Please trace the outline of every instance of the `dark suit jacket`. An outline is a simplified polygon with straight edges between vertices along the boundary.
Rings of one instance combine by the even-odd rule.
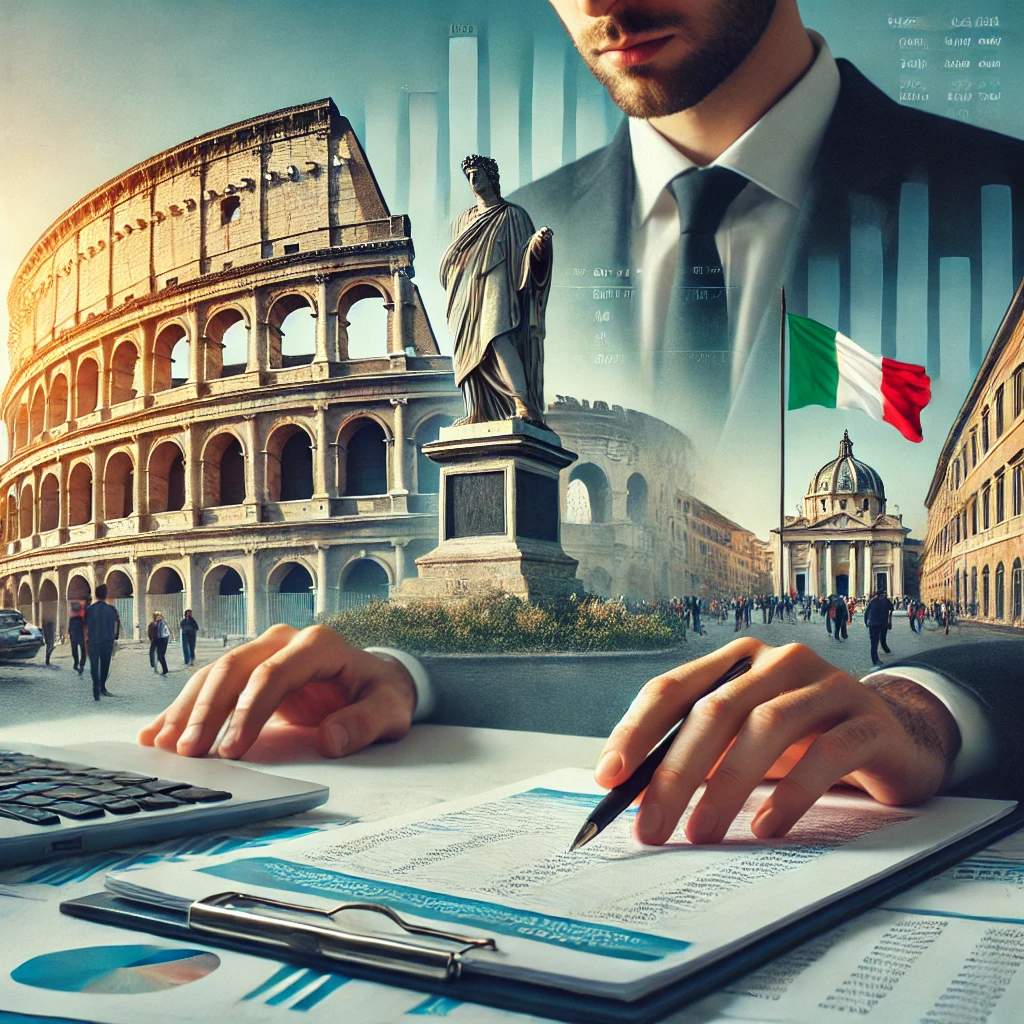
[[[898,674],[900,667],[917,665],[939,672],[973,694],[983,706],[995,740],[995,769],[985,776],[970,780],[957,791],[970,795],[1024,800],[1024,672],[1024,639],[1007,639],[944,647],[886,665],[886,671]]]
[[[851,224],[869,222],[880,227],[882,242],[882,355],[900,358],[896,334],[896,280],[901,186],[908,181],[928,184],[928,372],[938,377],[939,258],[947,255],[971,258],[971,349],[977,366],[981,355],[981,186],[991,184],[1008,185],[1014,198],[1013,223],[1014,281],[1024,274],[1024,141],[903,106],[888,98],[847,61],[839,59],[840,92],[812,173],[810,190],[799,218],[786,285],[788,309],[798,314],[807,312],[807,267],[810,256],[834,256],[838,261],[840,289],[838,323],[831,325],[850,333]],[[556,392],[575,379],[579,359],[597,353],[623,353],[623,361],[608,363],[606,400],[615,401],[614,382],[628,369],[636,344],[632,303],[625,289],[633,280],[630,247],[634,179],[628,130],[625,120],[610,144],[514,192],[509,200],[525,206],[536,224],[550,225],[555,231],[555,280],[548,312],[548,375]],[[773,350],[766,367],[772,372],[777,358]]]

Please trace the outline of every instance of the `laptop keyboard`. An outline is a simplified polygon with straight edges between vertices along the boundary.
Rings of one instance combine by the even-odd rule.
[[[227,800],[232,796],[231,792],[210,789],[129,771],[108,770],[5,750],[0,752],[0,817],[40,826],[53,826],[65,822],[100,819],[107,815],[122,816]]]

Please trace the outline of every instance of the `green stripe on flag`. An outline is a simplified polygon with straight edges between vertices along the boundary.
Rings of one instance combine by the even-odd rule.
[[[792,410],[811,405],[818,405],[832,408],[836,407],[839,373],[836,349],[836,331],[814,320],[787,313],[789,332],[789,382],[788,409]]]

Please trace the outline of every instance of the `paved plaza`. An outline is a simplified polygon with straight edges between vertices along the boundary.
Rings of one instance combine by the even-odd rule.
[[[693,636],[677,651],[630,655],[466,656],[424,659],[433,674],[445,677],[445,697],[439,709],[441,719],[459,724],[510,725],[541,731],[602,735],[625,709],[636,689],[651,677],[681,662],[704,654],[736,637],[732,623],[708,623],[705,637]],[[68,645],[57,647],[50,667],[44,666],[42,653],[33,662],[0,662],[0,735],[14,726],[20,739],[46,743],[47,722],[72,718],[81,724],[82,740],[122,738],[165,707],[195,670],[183,667],[181,648],[173,644],[168,653],[169,676],[159,677],[149,668],[147,647],[134,643],[122,645],[114,657],[108,687],[116,696],[93,702],[88,667],[81,678],[72,671]],[[858,614],[845,642],[832,641],[817,615],[808,623],[753,623],[749,633],[771,643],[804,642],[851,674],[863,675],[871,669],[867,632]],[[1008,634],[968,625],[946,637],[940,630],[926,629],[922,635],[912,633],[904,617],[899,617],[890,635],[891,659],[959,643],[971,643]],[[197,666],[210,662],[225,650],[219,643],[201,642],[197,654]]]

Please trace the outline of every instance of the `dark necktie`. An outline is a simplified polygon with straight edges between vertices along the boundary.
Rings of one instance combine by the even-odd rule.
[[[668,186],[678,205],[680,232],[677,266],[666,316],[658,374],[662,384],[676,390],[680,398],[698,401],[708,411],[720,409],[723,415],[727,410],[731,364],[731,352],[724,270],[714,236],[728,207],[747,183],[747,179],[731,169],[716,167],[690,169],[674,178]]]

